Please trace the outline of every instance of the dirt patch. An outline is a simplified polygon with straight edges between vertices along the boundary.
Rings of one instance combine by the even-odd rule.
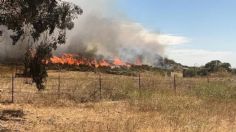
[[[0,120],[5,121],[22,121],[23,118],[25,114],[24,113],[22,109],[17,110],[15,109],[4,109],[6,110],[1,110],[0,113]]]

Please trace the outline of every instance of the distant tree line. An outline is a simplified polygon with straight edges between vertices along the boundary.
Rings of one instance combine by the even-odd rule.
[[[199,67],[189,67],[184,69],[184,73],[183,71],[185,77],[189,77],[202,76],[206,76],[213,73],[222,72],[231,73],[236,74],[236,69],[232,69],[231,64],[229,63],[224,63],[218,60],[214,60],[214,61],[209,62],[203,66]]]

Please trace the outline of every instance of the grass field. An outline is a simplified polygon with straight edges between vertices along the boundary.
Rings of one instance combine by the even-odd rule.
[[[22,131],[105,131],[116,132],[126,131],[130,132],[137,131],[143,132],[170,131],[191,131],[220,132],[224,131],[228,132],[232,132],[236,131],[236,77],[232,76],[210,78],[208,83],[207,78],[176,78],[176,92],[173,87],[173,78],[165,77],[152,73],[142,73],[141,77],[119,76],[104,74],[100,76],[94,73],[70,72],[63,72],[59,73],[55,71],[50,71],[48,80],[46,84],[47,88],[44,92],[38,92],[34,85],[26,84],[27,80],[20,78],[16,78],[14,82],[15,90],[14,97],[15,104],[3,103],[7,100],[11,100],[11,78],[0,78],[2,92],[1,97],[2,104],[0,106],[0,129],[11,131],[17,130]]]

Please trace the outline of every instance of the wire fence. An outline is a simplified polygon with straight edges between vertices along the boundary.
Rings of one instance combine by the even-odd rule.
[[[47,82],[45,83],[46,89],[43,91],[38,91],[35,86],[29,78],[18,78],[13,75],[10,77],[0,77],[0,102],[25,103],[31,103],[40,101],[47,102],[55,102],[59,100],[71,100],[76,102],[80,102],[97,101],[106,99],[113,100],[118,100],[128,98],[131,90],[132,93],[141,94],[143,90],[151,90],[168,89],[173,90],[176,94],[177,91],[186,90],[193,88],[202,83],[208,83],[216,81],[221,81],[211,78],[183,78],[171,77],[149,76],[145,76],[140,74],[137,76],[129,76],[107,75],[97,74],[91,77],[70,78],[64,77],[59,73],[58,77],[51,77],[47,78]]]

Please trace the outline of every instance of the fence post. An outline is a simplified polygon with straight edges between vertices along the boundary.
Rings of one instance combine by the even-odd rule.
[[[208,75],[207,78],[207,82],[210,83],[210,80]]]
[[[60,93],[61,89],[60,91],[61,83],[61,69],[59,69],[58,80],[58,98],[60,98]]]
[[[11,93],[12,99],[11,97],[11,102],[14,103],[14,81],[15,79],[14,74],[14,70],[12,73],[12,86]]]
[[[138,81],[139,85],[138,83],[139,89],[139,95],[141,98],[141,76],[139,72],[138,79],[139,83]]]
[[[176,80],[176,75],[174,75],[174,85],[173,83],[175,94],[177,93],[177,89]]]
[[[152,86],[153,90],[156,89],[155,86],[155,82],[153,78],[152,81]]]
[[[99,73],[99,88],[100,100],[102,99],[102,80],[101,73]]]

